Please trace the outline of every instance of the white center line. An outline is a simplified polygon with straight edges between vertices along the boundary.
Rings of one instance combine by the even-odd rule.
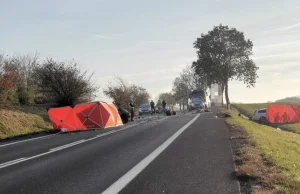
[[[92,138],[86,139],[85,141],[85,139],[70,143],[65,145],[50,149],[49,151],[41,154],[30,157],[21,158],[16,160],[15,160],[0,164],[0,169],[3,168],[16,164],[26,161],[43,156],[55,152],[71,147],[77,145],[87,142],[92,140],[112,134],[117,132],[122,131],[126,129],[131,128],[138,125],[139,124],[131,124],[133,125],[126,126],[118,130],[112,130],[108,132],[100,134]],[[37,138],[32,138],[34,139],[26,140],[25,140],[21,142],[28,141],[35,139],[39,139]],[[161,121],[165,119],[166,118],[158,120]],[[47,136],[42,136],[44,137],[40,137],[38,138],[43,138]],[[46,137],[51,136],[53,135],[49,135]],[[15,142],[13,143],[17,143],[19,142]],[[5,144],[8,145],[10,144]],[[1,145],[4,146],[6,145]],[[55,133],[54,135],[56,135]]]
[[[121,129],[117,130],[112,130],[108,132],[100,134],[96,136],[85,140],[85,139],[74,142],[61,146],[54,148],[51,149],[47,152],[30,157],[21,158],[16,160],[15,160],[0,164],[0,169],[16,164],[36,158],[55,152],[71,147],[77,145],[93,140],[98,138],[106,136],[110,134],[117,133],[115,132],[121,131],[135,126],[138,124],[132,124],[134,125],[127,126]]]
[[[18,159],[4,163],[0,164],[0,167],[5,166],[7,165],[16,163],[25,159],[26,158],[22,158]]]
[[[102,194],[106,194],[117,193],[119,192],[131,181],[144,169],[161,153],[181,134],[183,132],[195,121],[196,121],[200,114],[198,114],[188,123],[181,128],[174,134],[161,145],[157,148],[154,151],[141,161],[124,175],[120,178],[103,192]]]
[[[50,151],[55,151],[67,148],[84,142],[87,140],[82,139],[84,140],[81,140],[71,143],[65,145],[50,149]]]

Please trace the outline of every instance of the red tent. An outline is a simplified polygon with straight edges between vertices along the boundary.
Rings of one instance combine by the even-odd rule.
[[[269,105],[267,109],[266,114],[268,121],[272,123],[296,123],[300,122],[299,117],[300,119],[300,106],[288,105]]]
[[[93,103],[81,104],[75,105],[74,108],[68,107],[57,108],[49,109],[48,113],[51,120],[53,124],[54,129],[59,129],[64,128],[69,131],[78,130],[96,129],[101,128],[117,127],[118,126],[123,125],[122,121],[115,106],[113,104],[109,104],[101,102],[91,102]],[[65,117],[68,119],[65,121]],[[64,122],[61,122],[62,119]]]

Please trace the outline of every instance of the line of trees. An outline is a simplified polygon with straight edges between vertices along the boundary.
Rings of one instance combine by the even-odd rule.
[[[0,105],[6,105],[17,104],[26,105],[46,103],[53,103],[59,106],[72,105],[78,103],[90,101],[95,95],[98,89],[91,81],[93,74],[90,74],[86,71],[81,71],[75,61],[67,62],[60,62],[50,58],[40,62],[38,55],[13,56],[11,57],[0,53]]]
[[[136,110],[138,110],[138,108],[141,104],[145,103],[149,103],[150,95],[144,87],[133,84],[130,84],[126,83],[126,81],[120,77],[118,77],[118,76],[114,78],[114,83],[112,82],[109,83],[105,89],[104,87],[103,94],[112,99],[114,104],[118,107],[122,108],[129,109],[129,103],[132,101],[135,105],[137,107]]]

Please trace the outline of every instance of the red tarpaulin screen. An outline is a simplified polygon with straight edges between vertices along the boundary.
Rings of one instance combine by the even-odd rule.
[[[292,105],[269,105],[266,112],[266,116],[269,122],[274,123],[299,123],[300,121],[300,106]]]
[[[115,127],[118,126],[123,125],[123,123],[119,114],[118,113],[117,109],[114,104],[102,104],[102,106],[106,109],[109,114],[109,118],[108,118],[106,123],[105,124],[105,128],[111,127]]]
[[[57,108],[49,109],[48,113],[51,120],[53,124],[54,129],[59,129],[63,128],[70,131],[75,130],[82,130],[102,128],[116,127],[122,125],[123,125],[122,121],[115,106],[112,104],[108,104],[100,102],[91,102],[93,103],[81,104],[75,105],[74,108],[68,107]]]
[[[48,112],[49,117],[55,130],[64,129],[71,131],[77,130],[76,118],[74,114],[73,110],[71,107],[67,106],[68,107],[53,108],[49,109]]]

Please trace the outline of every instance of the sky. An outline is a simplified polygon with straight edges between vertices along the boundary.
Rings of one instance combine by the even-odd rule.
[[[80,68],[94,73],[94,82],[103,89],[116,76],[120,76],[129,83],[140,85],[147,89],[153,99],[157,98],[159,93],[171,91],[173,81],[184,67],[196,60],[196,52],[193,45],[197,37],[199,37],[221,23],[230,27],[234,27],[245,33],[246,38],[253,40],[254,61],[259,68],[258,73],[259,77],[255,88],[248,88],[241,82],[232,81],[229,85],[229,95],[232,102],[239,102],[248,103],[272,101],[290,96],[300,96],[300,1],[296,0],[253,0],[249,1],[233,0],[213,0],[209,1],[197,0],[153,0],[149,1],[133,0],[31,0],[0,0],[0,52],[9,55],[18,55],[39,53],[41,59],[52,57],[59,60],[74,60],[80,64]],[[111,102],[100,90],[96,99]]]

